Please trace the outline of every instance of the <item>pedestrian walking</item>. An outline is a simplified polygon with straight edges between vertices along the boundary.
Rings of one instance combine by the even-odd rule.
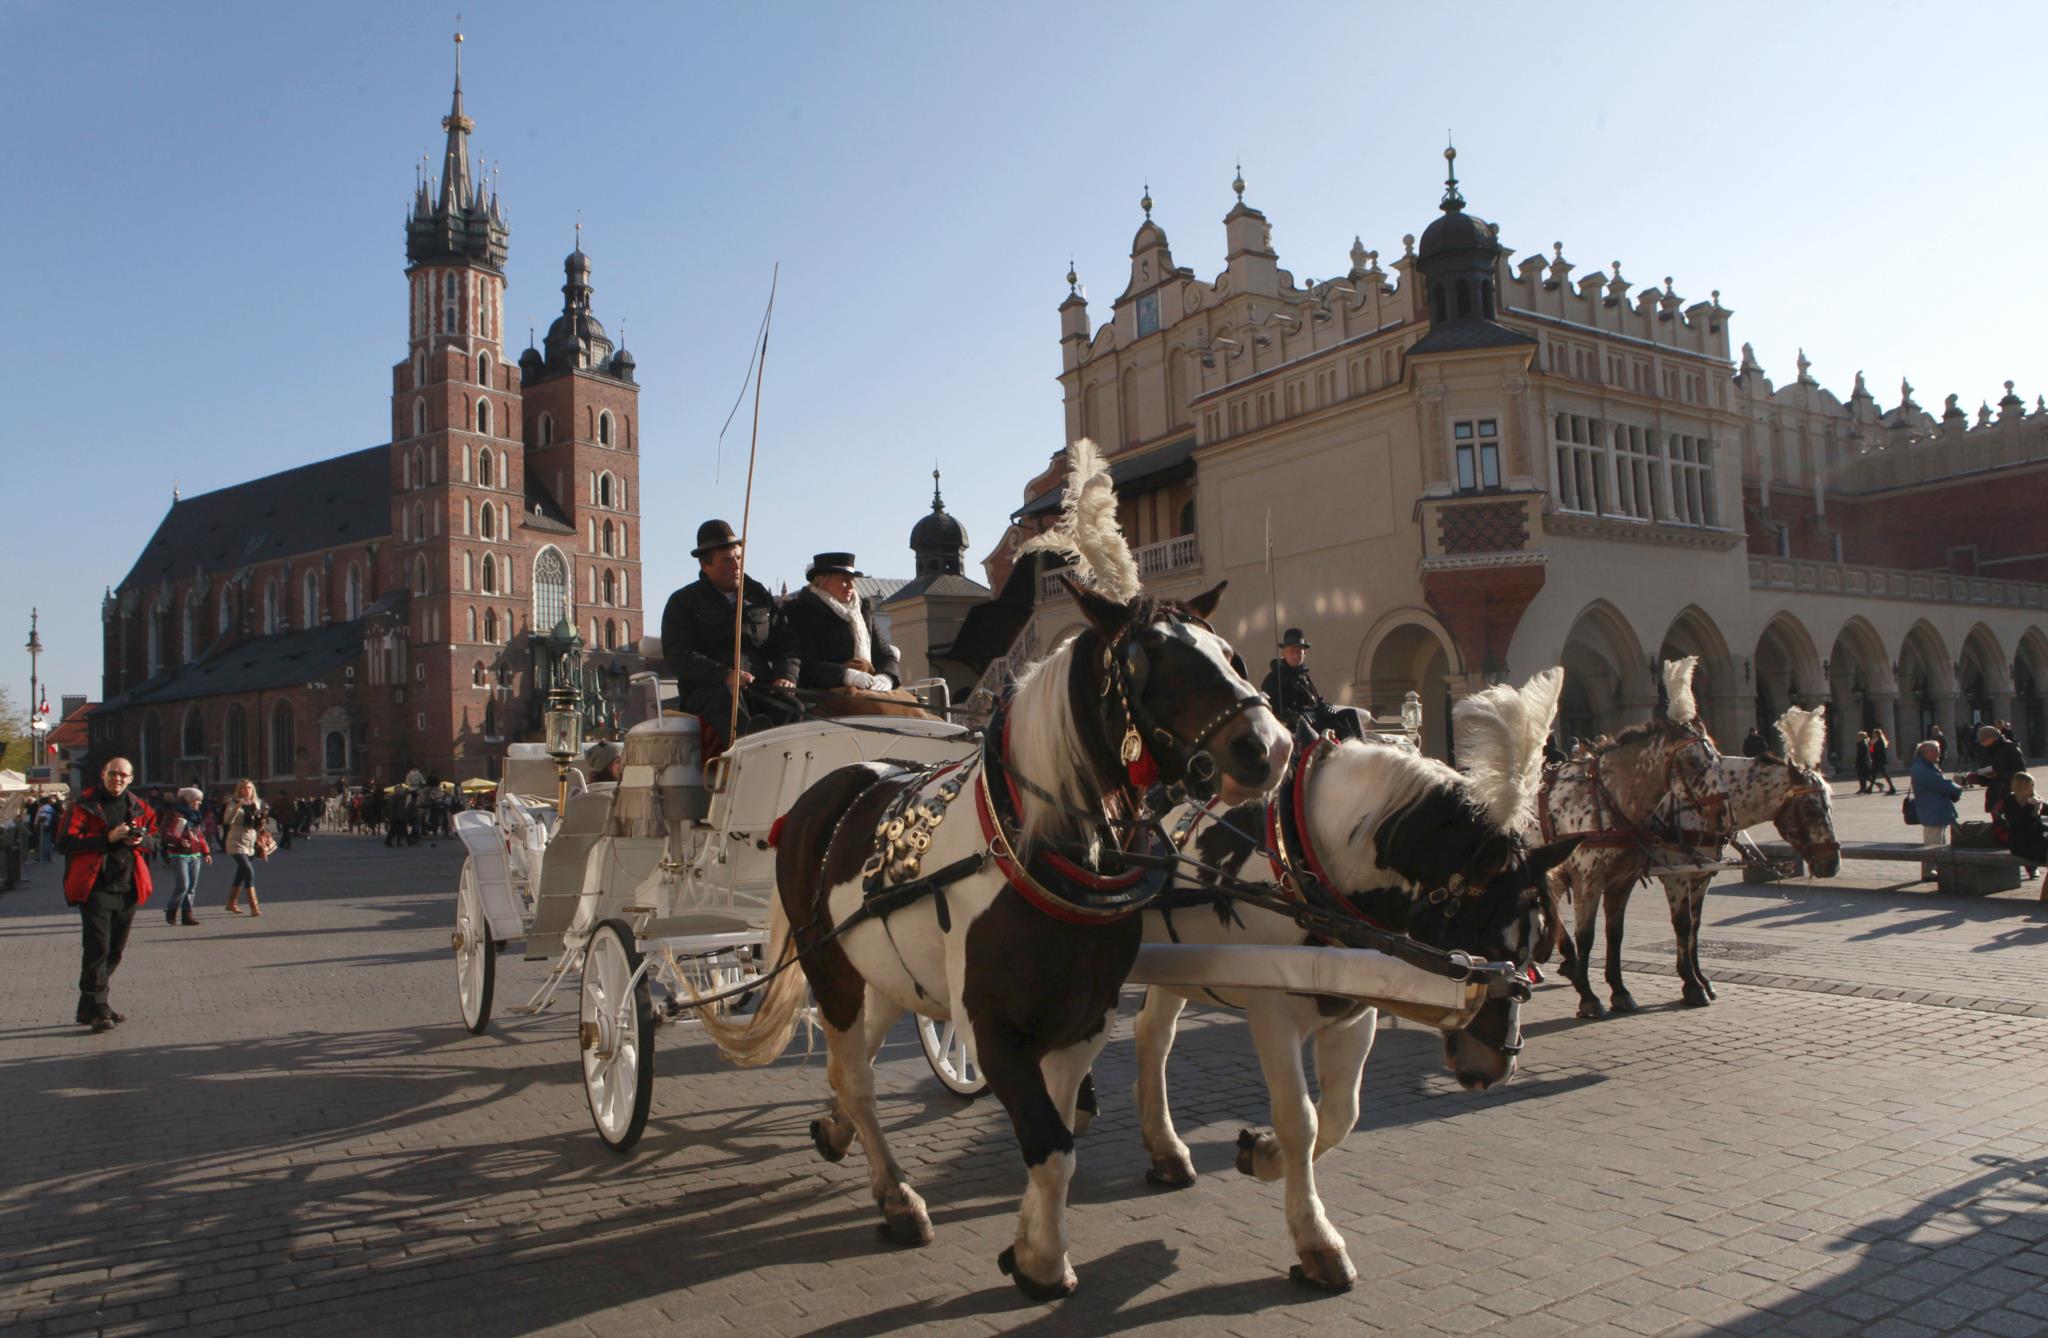
[[[1871,730],[1871,755],[1872,789],[1879,780],[1885,784],[1887,794],[1897,794],[1897,788],[1888,773],[1891,745],[1887,735],[1881,728]]]
[[[35,818],[35,824],[38,846],[38,862],[51,862],[55,832],[59,811],[56,800],[46,797],[38,806]]]
[[[261,916],[255,881],[255,861],[268,856],[271,839],[265,828],[266,810],[252,780],[244,779],[235,783],[227,802],[222,844],[235,863],[235,870],[225,910],[239,915],[238,899],[246,890],[250,916]]]
[[[1909,773],[1909,801],[1914,815],[1908,821],[1917,821],[1922,827],[1924,847],[1940,847],[1950,843],[1951,834],[1958,821],[1955,801],[1961,796],[1962,788],[1942,773],[1938,765],[1939,747],[1932,739],[1919,743]]]
[[[1936,760],[1938,766],[1945,767],[1948,748],[1948,740],[1940,725],[1931,726],[1930,739],[1938,745],[1939,754]]]
[[[150,872],[141,855],[156,845],[156,814],[144,800],[127,792],[135,771],[129,759],[116,757],[104,764],[98,785],[89,789],[69,807],[57,843],[65,858],[64,889],[66,901],[80,908],[82,929],[81,964],[76,1020],[98,1034],[127,1019],[110,1005],[110,981],[123,956],[136,909],[146,903],[151,891]]]
[[[1855,770],[1859,786],[1858,794],[1867,794],[1871,792],[1871,745],[1868,730],[1858,733],[1855,743]]]
[[[195,911],[196,895],[202,864],[211,865],[211,849],[205,838],[202,808],[205,793],[196,786],[188,786],[177,791],[177,802],[160,819],[160,830],[168,869],[172,876],[171,894],[165,912],[166,923],[192,926],[198,923]]]
[[[1759,727],[1752,725],[1748,731],[1743,743],[1743,756],[1753,759],[1764,756],[1771,750]]]

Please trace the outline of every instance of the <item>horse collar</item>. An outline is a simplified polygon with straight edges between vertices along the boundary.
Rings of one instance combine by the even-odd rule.
[[[1306,806],[1310,777],[1316,763],[1337,745],[1333,735],[1319,734],[1311,746],[1296,749],[1296,756],[1277,793],[1266,805],[1268,857],[1279,885],[1298,899],[1324,910],[1337,910],[1376,928],[1383,928],[1337,890],[1314,849],[1308,827]]]

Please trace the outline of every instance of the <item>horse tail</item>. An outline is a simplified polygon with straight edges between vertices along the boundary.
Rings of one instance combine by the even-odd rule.
[[[733,1021],[722,1015],[720,1005],[692,1005],[705,1030],[727,1059],[742,1067],[760,1067],[772,1063],[786,1051],[803,1012],[807,991],[806,977],[794,962],[796,950],[787,914],[779,896],[772,900],[766,961],[778,974],[767,984],[752,1017]],[[697,992],[685,981],[685,986],[695,998]]]

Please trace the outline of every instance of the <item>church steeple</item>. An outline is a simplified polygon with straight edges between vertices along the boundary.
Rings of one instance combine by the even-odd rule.
[[[965,527],[947,512],[939,488],[940,474],[936,466],[933,471],[934,489],[930,513],[919,520],[912,530],[909,542],[915,557],[915,575],[920,578],[934,578],[944,575],[962,575],[964,570],[964,558],[969,542]]]
[[[494,190],[487,193],[480,162],[473,172],[470,160],[470,135],[475,123],[465,115],[461,71],[462,33],[455,33],[456,49],[455,77],[450,113],[441,120],[446,137],[439,178],[423,178],[418,185],[407,223],[407,258],[413,265],[445,260],[472,263],[500,273],[506,257],[508,229]]]
[[[580,244],[581,222],[576,223],[576,244],[565,260],[564,306],[562,314],[552,323],[543,342],[546,376],[572,370],[609,371],[614,345],[592,309],[591,263]]]

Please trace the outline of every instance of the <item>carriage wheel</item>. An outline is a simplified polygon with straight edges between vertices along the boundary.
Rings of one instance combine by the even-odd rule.
[[[958,1030],[952,1021],[941,1022],[921,1015],[916,1016],[917,1031],[924,1054],[935,1076],[949,1091],[970,1101],[988,1091],[988,1082],[970,1056],[965,1033]]]
[[[649,988],[643,975],[627,998],[627,988],[642,963],[631,929],[620,919],[609,919],[598,926],[586,950],[582,971],[579,1037],[584,1085],[593,1121],[602,1140],[614,1151],[624,1153],[640,1139],[648,1117],[653,1085],[653,1013]]]
[[[488,1025],[494,999],[496,950],[470,865],[466,860],[459,884],[457,914],[453,940],[458,992],[462,1021],[471,1034],[482,1034]]]

